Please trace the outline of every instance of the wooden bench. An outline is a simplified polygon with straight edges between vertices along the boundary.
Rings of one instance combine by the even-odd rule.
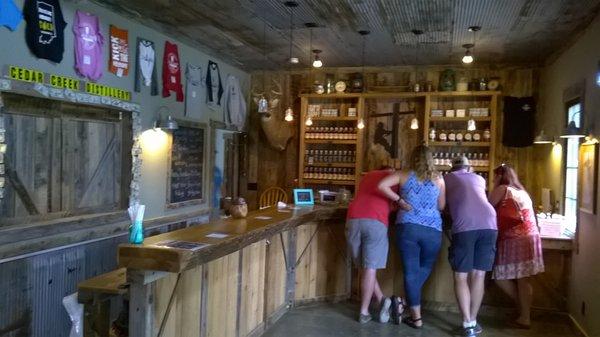
[[[126,295],[128,291],[128,285],[126,279],[126,268],[119,268],[119,269],[106,273],[84,281],[78,284],[78,301],[84,305],[84,337],[102,337],[109,336],[109,332],[111,327],[111,321],[110,317],[111,311],[111,299],[117,297]]]

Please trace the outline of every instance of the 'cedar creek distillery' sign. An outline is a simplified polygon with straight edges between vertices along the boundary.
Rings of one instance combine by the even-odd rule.
[[[53,74],[49,74],[39,71],[16,66],[8,66],[7,68],[5,77],[15,80],[20,81],[43,84],[47,84],[55,88],[66,89],[77,91],[83,91],[89,94],[106,97],[114,98],[125,101],[131,101],[131,92],[117,88],[84,81],[77,79]]]

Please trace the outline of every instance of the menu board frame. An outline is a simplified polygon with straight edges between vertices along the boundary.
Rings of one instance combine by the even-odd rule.
[[[201,129],[203,133],[202,136],[202,147],[201,170],[201,194],[200,198],[189,199],[184,201],[174,201],[172,197],[173,167],[173,143],[175,138],[174,135],[177,131],[170,134],[168,147],[167,176],[166,206],[168,210],[192,205],[206,204],[206,195],[208,186],[206,181],[208,148],[207,140],[209,129],[206,123],[195,122],[182,119],[174,119],[178,122],[179,128],[190,128]]]

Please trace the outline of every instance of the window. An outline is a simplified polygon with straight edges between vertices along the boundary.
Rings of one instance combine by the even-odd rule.
[[[579,157],[578,159],[579,153],[580,138],[567,138],[565,158],[565,173],[564,200],[565,216],[567,219],[576,220],[577,216],[578,177]],[[579,101],[568,103],[567,108],[567,124],[571,121],[575,121],[576,127],[581,128],[582,112],[581,110],[582,106]],[[575,221],[569,221],[569,223],[575,223]]]
[[[130,192],[132,132],[130,115],[112,109],[86,106],[51,100],[12,94],[3,94],[4,108],[0,116],[3,125],[5,146],[2,164],[4,184],[0,201],[0,225],[15,224],[67,217],[77,215],[108,212],[126,209]]]

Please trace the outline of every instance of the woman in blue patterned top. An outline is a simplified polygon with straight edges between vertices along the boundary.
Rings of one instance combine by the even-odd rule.
[[[404,279],[405,293],[410,311],[410,317],[406,317],[403,322],[414,328],[421,328],[423,324],[421,317],[421,290],[429,276],[437,259],[442,244],[442,221],[440,212],[445,206],[445,187],[443,178],[434,168],[432,154],[427,146],[422,145],[416,147],[412,152],[408,170],[397,171],[381,181],[378,189],[391,200],[399,204],[396,225],[397,223],[396,240],[398,249],[401,255],[404,271]],[[394,192],[392,187],[399,184],[400,195]],[[396,316],[401,310],[394,306],[392,316]]]

